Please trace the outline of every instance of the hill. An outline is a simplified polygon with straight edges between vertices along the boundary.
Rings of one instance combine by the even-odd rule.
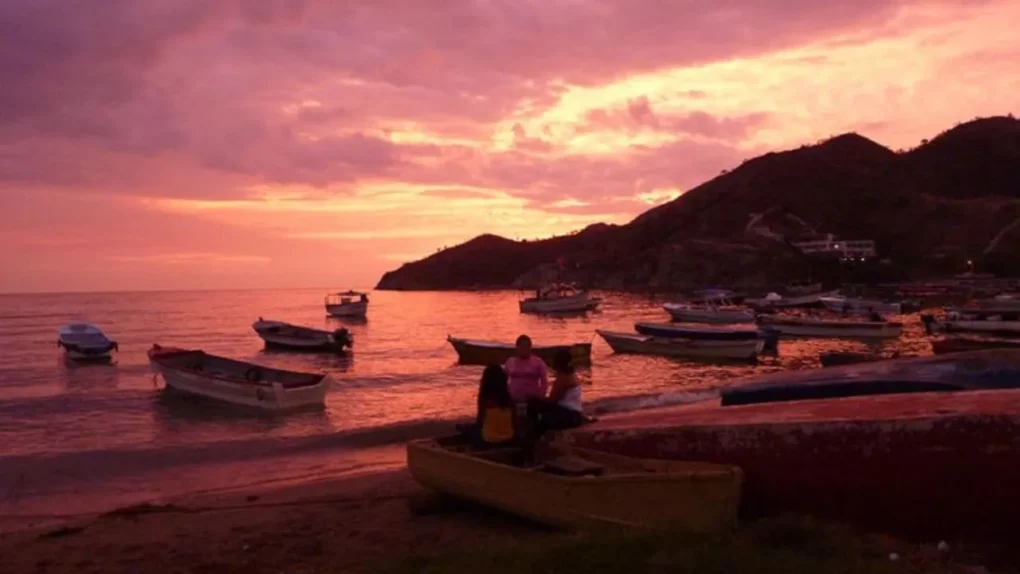
[[[1004,272],[1020,272],[1020,200],[1020,121],[1010,117],[993,117],[961,124],[906,152],[897,153],[858,134],[844,134],[815,145],[765,154],[694,188],[668,203],[652,208],[624,226],[593,225],[579,234],[523,243],[486,235],[384,274],[378,289],[446,289],[530,286],[563,272],[555,263],[564,261],[568,277],[595,287],[619,289],[680,289],[705,284],[760,285],[817,273],[825,265],[806,257],[790,244],[790,240],[828,233],[841,238],[875,240],[880,256],[889,260],[897,273],[918,276],[939,265],[947,270],[964,267],[969,259]]]

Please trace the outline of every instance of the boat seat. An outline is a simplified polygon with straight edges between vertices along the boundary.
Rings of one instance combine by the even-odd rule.
[[[600,464],[574,456],[562,456],[557,458],[547,461],[542,465],[541,470],[548,473],[563,476],[575,477],[586,476],[602,476],[605,472],[605,467]]]

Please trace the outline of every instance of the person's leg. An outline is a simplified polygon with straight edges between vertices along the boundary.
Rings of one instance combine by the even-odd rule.
[[[575,428],[583,424],[584,419],[583,414],[574,410],[555,404],[548,404],[542,414],[542,425],[545,430],[561,430]]]

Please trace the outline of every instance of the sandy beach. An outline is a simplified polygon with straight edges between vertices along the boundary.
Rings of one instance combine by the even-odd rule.
[[[159,504],[142,504],[55,526],[28,529],[0,535],[0,571],[15,573],[259,572],[292,573],[372,571],[392,560],[395,554],[427,554],[497,539],[503,544],[548,533],[507,516],[476,511],[425,513],[411,511],[427,495],[404,469],[348,476],[268,490],[250,490],[182,498]]]

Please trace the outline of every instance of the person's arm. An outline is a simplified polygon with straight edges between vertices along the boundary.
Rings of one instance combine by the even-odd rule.
[[[538,359],[540,366],[540,390],[541,396],[546,396],[549,389],[548,369],[544,361],[540,359]]]
[[[554,403],[558,403],[569,389],[577,385],[577,382],[574,374],[570,373],[571,374],[558,374],[552,385],[548,400]]]

